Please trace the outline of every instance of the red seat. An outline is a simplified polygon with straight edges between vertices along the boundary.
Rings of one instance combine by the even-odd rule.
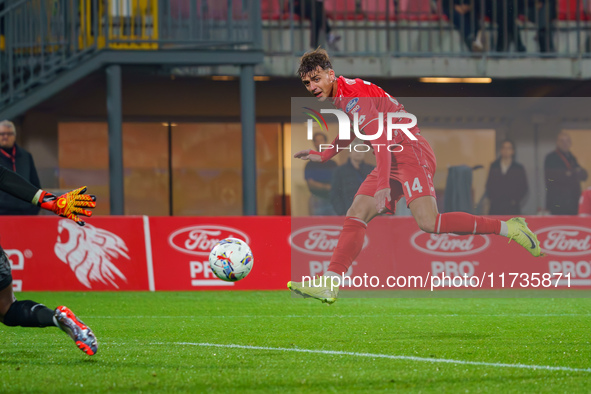
[[[188,18],[191,13],[190,6],[190,0],[170,0],[170,13],[171,17],[176,18],[185,19],[183,18]],[[200,15],[199,11],[197,11],[197,14]]]
[[[398,15],[399,18],[414,21],[424,21],[439,20],[439,15],[431,8],[431,0],[400,0],[400,9]]]
[[[361,5],[361,9],[364,15],[370,20],[378,20],[383,21],[387,19],[390,20],[396,20],[395,11],[395,6],[393,0],[362,0]]]
[[[395,20],[395,8],[393,0],[361,0],[358,8],[356,5],[356,0],[325,0],[325,8],[329,18],[339,20],[362,20],[366,19],[371,20],[386,20],[387,15],[389,20]]]
[[[584,6],[585,0],[558,0],[558,16],[559,20],[570,21],[576,21],[578,17],[578,12],[580,16],[580,20],[589,20],[589,13],[585,12]],[[579,9],[577,13],[577,1],[579,1]]]
[[[356,0],[324,0],[325,10],[329,19],[342,20],[359,20],[363,19],[363,14],[357,13],[356,4]]]
[[[283,12],[282,6],[283,0],[261,0],[261,15],[263,20],[275,20],[280,19],[280,17]]]
[[[204,0],[197,2],[191,7],[192,0],[171,0],[170,5],[170,13],[173,18],[185,19],[192,18],[222,20],[226,20],[228,16],[227,11],[227,3],[211,0]]]

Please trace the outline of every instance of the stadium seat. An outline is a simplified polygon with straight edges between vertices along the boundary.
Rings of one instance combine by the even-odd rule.
[[[357,0],[325,0],[325,8],[329,18],[339,20],[378,20],[383,21],[387,19],[386,16],[390,20],[396,20],[394,0],[361,0],[357,6]]]
[[[232,15],[233,19],[236,20],[248,20],[250,12],[250,6],[251,6],[247,0],[233,0]]]
[[[399,0],[400,8],[397,16],[402,19],[413,21],[429,21],[438,20],[439,18],[436,12],[432,9],[431,0]]]
[[[170,15],[174,18],[178,18],[182,19],[187,17],[190,13],[190,5],[188,0],[171,0],[170,5]]]
[[[356,4],[356,0],[324,0],[325,10],[329,19],[338,20],[363,20],[363,14],[358,11]]]
[[[394,1],[390,0],[361,0],[361,10],[365,17],[370,20],[378,20],[383,21],[387,19],[392,21],[396,19],[395,12],[395,6]]]
[[[279,19],[279,18],[282,13],[282,0],[261,0],[261,12],[263,20],[275,20]]]
[[[578,18],[578,13],[580,16],[580,21],[586,21],[590,19],[588,12],[585,12],[584,3],[586,2],[583,0],[558,0],[558,16],[559,20],[566,21],[576,21]],[[577,13],[577,2],[579,2],[579,8]]]
[[[205,0],[198,2],[191,7],[191,0],[172,0],[170,3],[170,13],[173,18],[184,19],[195,18],[209,20],[223,20],[227,19],[227,3],[211,0]]]
[[[228,19],[228,5],[226,1],[212,0],[207,0],[197,1],[191,10],[191,0],[171,0],[170,7],[170,13],[173,18],[186,19],[191,18],[191,11],[196,18],[207,20],[219,20],[223,21]],[[234,0],[232,4],[232,14],[231,16],[233,20],[243,20],[248,18],[249,10],[242,7],[249,5],[245,0]],[[264,7],[264,3],[276,2],[278,5],[280,0],[262,0],[262,6]],[[265,7],[263,9],[263,17],[265,14]]]

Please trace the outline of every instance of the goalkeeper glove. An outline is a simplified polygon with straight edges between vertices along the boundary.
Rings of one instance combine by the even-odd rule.
[[[96,208],[96,197],[93,195],[84,194],[87,188],[85,187],[78,188],[80,189],[73,190],[58,197],[50,193],[40,190],[35,197],[33,201],[40,207],[51,211],[60,216],[73,220],[80,226],[84,226],[85,222],[80,219],[78,215],[83,215],[88,217],[92,216],[92,212],[84,208]]]

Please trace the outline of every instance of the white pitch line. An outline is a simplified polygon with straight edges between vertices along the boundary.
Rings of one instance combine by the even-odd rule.
[[[587,313],[583,314],[411,314],[397,315],[393,314],[389,315],[213,315],[207,316],[199,315],[174,316],[168,315],[154,315],[144,316],[140,315],[122,316],[83,316],[87,319],[137,319],[150,318],[175,319],[179,318],[190,319],[223,318],[245,318],[249,319],[254,318],[300,318],[302,319],[315,318],[381,318],[385,317],[392,318],[402,318],[406,317],[410,318],[423,317],[509,317],[513,318],[518,317],[591,317],[591,314]]]
[[[251,350],[258,350],[305,353],[348,356],[371,358],[377,358],[423,362],[481,366],[541,370],[555,371],[584,372],[591,373],[591,368],[576,368],[557,366],[531,365],[525,364],[512,364],[471,361],[448,359],[431,358],[411,356],[351,352],[292,348],[269,347],[228,344],[198,343],[186,342],[159,343],[151,343],[151,345],[182,345],[206,347],[229,348],[233,348]]]

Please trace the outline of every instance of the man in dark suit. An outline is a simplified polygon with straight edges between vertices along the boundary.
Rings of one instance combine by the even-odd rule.
[[[586,170],[581,167],[574,156],[570,151],[572,143],[571,138],[567,133],[562,132],[558,135],[556,144],[557,149],[546,156],[545,161],[545,179],[547,192],[546,203],[547,209],[554,215],[576,215],[578,210],[578,202],[581,195],[581,181],[585,181],[588,175]]]

